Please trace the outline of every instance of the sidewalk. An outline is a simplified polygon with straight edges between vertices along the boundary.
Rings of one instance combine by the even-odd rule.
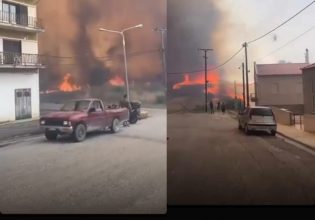
[[[290,139],[299,143],[315,150],[315,133],[311,133],[295,128],[295,126],[289,126],[278,124],[277,125],[277,132],[281,135],[286,137],[286,138]]]
[[[17,137],[34,135],[42,133],[41,132],[39,125],[39,120],[24,120],[26,121],[18,122],[13,122],[2,124],[0,124],[0,141],[8,140],[9,139],[13,139]]]

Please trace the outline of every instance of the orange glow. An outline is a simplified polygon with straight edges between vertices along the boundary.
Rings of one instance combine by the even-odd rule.
[[[204,73],[200,72],[193,76],[188,75],[190,74],[186,74],[184,75],[184,79],[182,82],[176,83],[173,87],[174,90],[178,90],[182,88],[182,87],[200,85],[205,85],[205,78]],[[218,94],[219,90],[219,85],[220,77],[219,79],[219,74],[220,73],[212,71],[214,72],[208,72],[207,76],[208,84],[209,84],[208,89],[208,93],[214,94]]]
[[[173,90],[178,90],[184,88],[182,87],[190,86],[194,86],[198,85],[203,86],[205,85],[205,81],[204,72],[201,72],[193,75],[185,74],[182,82],[177,83],[172,86]],[[208,93],[210,93],[214,95],[218,95],[219,93],[220,80],[219,73],[215,71],[211,71],[213,72],[208,72],[207,76],[208,84]],[[225,91],[226,95],[234,99],[235,97],[235,92],[234,83],[226,83],[225,86]],[[239,99],[243,100],[242,89],[242,84],[237,84],[237,92],[236,96],[238,100]],[[203,89],[204,94],[205,93],[205,89]]]
[[[109,80],[109,83],[113,86],[117,86],[121,87],[125,85],[124,80],[118,76],[115,76],[113,79]]]
[[[60,84],[59,89],[60,91],[67,92],[71,92],[81,90],[81,87],[76,85],[75,84],[70,82],[71,80],[71,76],[72,78],[71,74],[67,73],[64,77],[63,82]]]

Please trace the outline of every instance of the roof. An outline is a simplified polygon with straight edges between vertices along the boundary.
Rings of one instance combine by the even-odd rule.
[[[303,70],[311,69],[315,68],[315,63],[312,64],[307,66],[302,69]]]
[[[309,65],[305,63],[286,63],[284,64],[257,64],[256,67],[256,74],[260,76],[275,75],[302,75],[302,68],[303,68]]]

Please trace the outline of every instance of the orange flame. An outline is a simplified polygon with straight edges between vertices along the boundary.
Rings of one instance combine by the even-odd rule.
[[[71,92],[81,90],[81,87],[76,85],[75,84],[70,82],[71,80],[71,76],[72,78],[71,74],[67,73],[64,77],[63,80],[64,81],[60,84],[59,89],[60,90],[64,92]]]
[[[200,85],[205,85],[205,80],[204,73],[200,72],[201,73],[196,74],[196,76],[189,76],[189,74],[185,74],[184,76],[184,80],[181,82],[177,83],[173,85],[173,89],[176,90],[183,88],[181,87]],[[207,76],[208,86],[208,93],[215,94],[217,94],[219,91],[219,80],[220,82],[219,74],[216,72],[208,72]]]
[[[118,76],[116,76],[110,80],[109,81],[110,85],[114,86],[121,87],[125,85],[124,80]]]

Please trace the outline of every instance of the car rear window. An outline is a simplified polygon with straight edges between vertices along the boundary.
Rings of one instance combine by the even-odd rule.
[[[251,109],[250,113],[251,115],[262,116],[273,116],[273,113],[271,109],[257,108],[253,108],[255,109]]]

